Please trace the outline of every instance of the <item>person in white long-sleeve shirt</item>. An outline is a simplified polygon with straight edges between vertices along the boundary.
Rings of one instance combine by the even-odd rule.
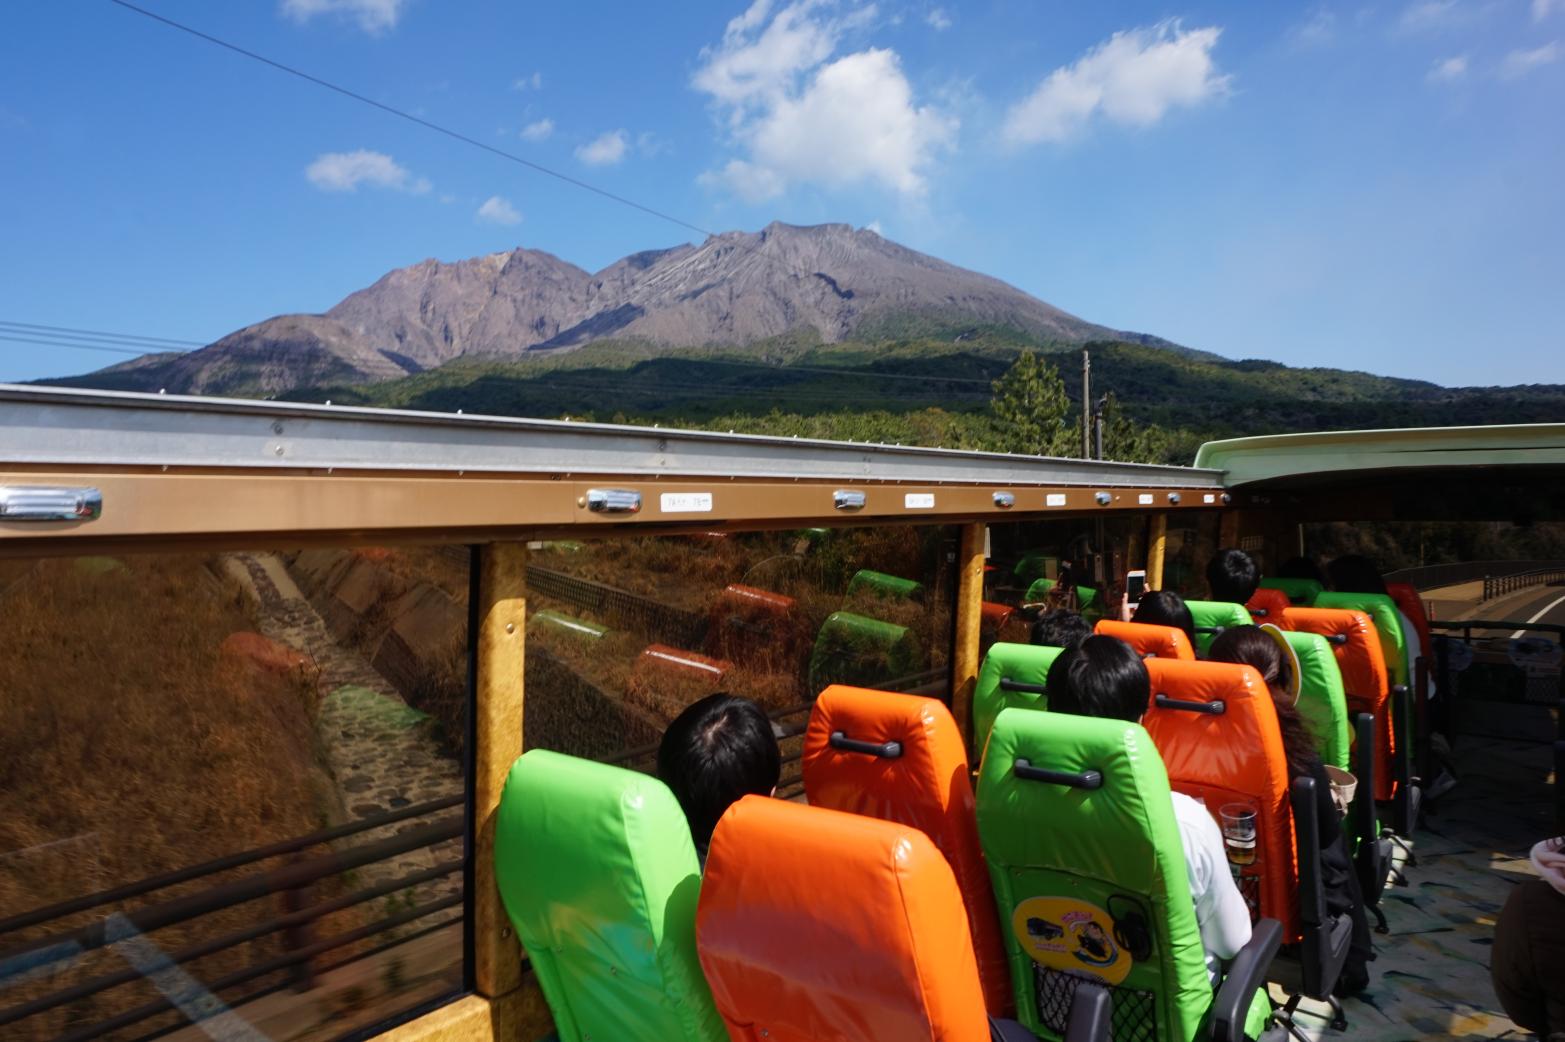
[[[1233,879],[1220,829],[1203,804],[1181,793],[1172,792],[1172,802],[1184,849],[1190,890],[1201,935],[1209,975],[1214,984],[1221,978],[1221,964],[1235,957],[1252,936],[1250,912]],[[1142,658],[1125,642],[1106,636],[1092,636],[1056,657],[1047,676],[1049,711],[1140,722],[1148,708],[1151,684]]]

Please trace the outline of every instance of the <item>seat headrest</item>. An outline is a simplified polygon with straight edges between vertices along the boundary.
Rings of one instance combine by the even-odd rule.
[[[1284,614],[1291,605],[1291,601],[1287,594],[1280,590],[1261,587],[1256,590],[1245,606],[1247,611],[1256,622],[1283,626]]]
[[[1300,671],[1300,697],[1297,708],[1317,739],[1323,763],[1345,769],[1349,767],[1350,729],[1343,685],[1335,654],[1325,637],[1315,632],[1284,631],[1284,635],[1298,660]]]
[[[806,794],[810,804],[844,809],[916,825],[935,836],[941,832],[953,799],[953,783],[958,777],[969,792],[966,752],[960,733],[944,704],[931,698],[833,684],[822,692],[813,705],[805,736],[802,769]],[[937,819],[927,822],[906,822],[898,808],[926,807]]]
[[[509,773],[495,821],[495,871],[502,900],[524,948],[528,951],[563,1040],[590,1037],[663,1042],[716,1042],[722,1031],[696,957],[694,927],[700,880],[699,865],[684,814],[665,784],[647,775],[544,750],[532,750],[519,757]]]
[[[734,1039],[798,1042],[826,1039],[879,1039],[987,1042],[988,1024],[963,903],[947,861],[922,832],[914,827],[749,795],[730,807],[718,824],[710,850],[697,919],[698,948],[714,999]]]
[[[973,732],[975,748],[982,749],[996,716],[1006,707],[1048,708],[1044,691],[1050,666],[1064,649],[1037,645],[997,642],[990,647],[982,662],[973,700]]]
[[[1104,619],[1098,622],[1095,627],[1096,634],[1114,637],[1130,645],[1136,652],[1144,657],[1151,657],[1195,660],[1195,653],[1186,632],[1176,627]]]
[[[1286,614],[1292,630],[1322,635],[1330,643],[1338,664],[1343,685],[1347,693],[1378,707],[1389,694],[1389,678],[1377,631],[1369,616],[1361,611],[1331,608],[1290,608]]]
[[[1415,634],[1404,634],[1399,610],[1389,595],[1346,592],[1326,592],[1317,597],[1315,606],[1325,609],[1335,608],[1361,611],[1370,616],[1380,640],[1380,650],[1386,661],[1390,682],[1396,684],[1409,683],[1406,654],[1407,641]]]

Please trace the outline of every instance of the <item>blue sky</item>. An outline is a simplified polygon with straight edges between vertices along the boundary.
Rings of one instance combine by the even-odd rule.
[[[139,0],[149,9],[712,230],[757,229],[770,221],[850,223],[1002,279],[1084,318],[1218,352],[1467,384],[1565,382],[1559,315],[1565,283],[1565,0],[1406,0],[1375,4],[958,2],[828,0],[561,4],[419,0]],[[595,270],[623,254],[700,237],[286,76],[101,0],[11,4],[0,46],[0,320],[206,341],[276,313],[322,310],[391,269],[431,257],[453,260],[525,244]],[[79,372],[115,362],[112,355],[0,341],[0,381]]]

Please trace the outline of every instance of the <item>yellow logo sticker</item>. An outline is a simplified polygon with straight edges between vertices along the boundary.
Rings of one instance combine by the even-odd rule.
[[[1052,969],[1093,976],[1110,985],[1122,983],[1133,963],[1132,956],[1115,942],[1112,918],[1102,908],[1076,899],[1055,897],[1033,897],[1019,903],[1012,915],[1012,929],[1023,950],[1036,962]]]

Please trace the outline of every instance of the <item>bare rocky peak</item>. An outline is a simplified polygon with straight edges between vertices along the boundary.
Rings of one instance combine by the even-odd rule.
[[[636,338],[667,347],[742,344],[810,328],[828,343],[872,331],[878,323],[924,321],[952,329],[981,325],[1004,326],[1047,339],[1075,341],[1121,335],[1074,317],[998,280],[905,248],[873,232],[835,223],[804,228],[775,222],[757,233],[727,232],[696,244],[634,253],[592,274],[543,251],[522,248],[451,263],[429,260],[390,272],[368,288],[353,293],[325,314],[280,316],[236,332],[197,352],[145,369],[147,380],[176,391],[203,393],[278,391],[330,382],[374,382],[438,366],[462,356],[517,356],[530,351],[569,350],[606,337]]]

